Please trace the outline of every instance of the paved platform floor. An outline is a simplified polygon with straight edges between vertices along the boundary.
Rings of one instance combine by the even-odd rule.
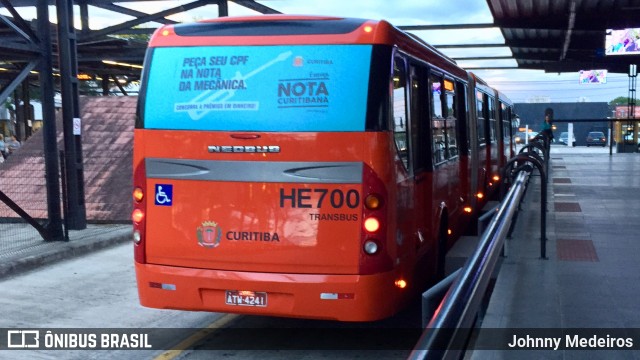
[[[10,276],[61,260],[91,252],[127,241],[132,241],[132,226],[127,224],[88,224],[85,230],[69,230],[69,241],[44,241],[38,232],[32,227],[25,223],[9,224],[4,223],[0,225],[0,278]]]
[[[512,238],[507,240],[507,255],[503,260],[483,322],[477,344],[483,344],[483,336],[505,336],[512,342],[513,335],[536,337],[552,337],[560,333],[562,339],[560,350],[548,350],[544,345],[532,350],[526,347],[516,351],[500,343],[501,350],[476,350],[465,357],[473,359],[640,359],[640,351],[614,349],[596,350],[590,347],[579,349],[562,349],[568,334],[573,340],[576,335],[609,339],[622,333],[632,340],[635,349],[640,349],[640,154],[609,154],[608,149],[574,148],[553,146],[551,152],[547,214],[547,259],[540,258],[540,183],[531,186],[522,205],[523,210],[518,220]]]

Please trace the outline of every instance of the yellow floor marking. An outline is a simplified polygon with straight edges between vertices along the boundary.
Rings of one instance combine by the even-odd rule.
[[[240,316],[236,314],[226,314],[210,324],[206,327],[199,330],[175,346],[174,349],[166,351],[153,360],[171,360],[175,358],[191,347],[197,342],[219,329],[225,326],[230,322]]]

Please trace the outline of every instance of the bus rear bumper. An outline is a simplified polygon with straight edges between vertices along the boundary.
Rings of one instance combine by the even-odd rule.
[[[371,275],[333,275],[258,273],[186,268],[136,263],[136,273],[140,303],[144,306],[153,308],[219,312],[346,321],[372,321],[388,317],[399,311],[403,291],[393,285],[396,280],[395,271]],[[265,304],[251,305],[246,304],[238,305],[231,297],[252,292],[266,294]]]

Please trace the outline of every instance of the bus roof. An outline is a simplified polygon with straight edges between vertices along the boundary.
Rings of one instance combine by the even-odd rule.
[[[374,28],[378,27],[382,22],[362,19],[310,16],[274,15],[264,15],[260,16],[220,18],[185,24],[165,25],[156,30],[150,42],[150,47],[163,46],[239,45],[271,45],[294,44],[327,44],[372,43],[376,42]],[[238,44],[238,37],[242,37],[242,43]]]
[[[465,80],[466,74],[455,62],[430,45],[400,30],[384,20],[375,20],[320,16],[288,15],[279,14],[239,17],[226,17],[185,24],[175,24],[165,25],[156,30],[149,43],[149,47],[196,46],[271,45],[341,44],[379,44],[397,46],[406,51],[454,74]]]

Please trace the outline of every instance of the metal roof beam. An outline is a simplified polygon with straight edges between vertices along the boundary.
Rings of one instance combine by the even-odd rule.
[[[33,60],[25,65],[21,70],[19,74],[9,83],[5,87],[0,90],[0,103],[3,103],[12,93],[27,77],[30,73],[36,66],[39,62],[37,60]]]
[[[563,39],[559,38],[545,38],[535,37],[537,38],[519,39],[511,39],[506,42],[510,48],[516,48],[539,49],[551,49],[558,50],[563,44]]]
[[[98,39],[104,36],[110,35],[117,31],[121,31],[144,23],[157,20],[173,14],[184,12],[213,3],[209,0],[196,0],[196,1],[183,5],[169,9],[153,14],[149,14],[145,16],[116,25],[99,30],[92,31],[86,35],[81,37],[79,41],[80,45],[87,42]]]
[[[549,58],[556,58],[559,54],[559,49],[553,49],[545,53],[535,52],[522,52],[514,53],[514,56],[512,58],[519,60],[526,61],[553,61]]]
[[[604,68],[605,69],[612,73],[628,73],[629,63],[634,63],[634,61],[614,63],[606,61],[598,62],[588,62],[568,61],[562,61],[546,62],[541,64],[531,65],[527,65],[525,64],[520,67],[525,68],[542,69],[546,72],[552,73],[567,72],[576,72],[581,70],[600,69]]]
[[[575,0],[572,0],[570,7],[570,11],[569,18],[562,50],[559,60],[561,61],[565,59],[569,46],[571,42],[571,38],[575,24],[576,10],[575,12],[576,5]]]
[[[0,2],[11,14],[16,24],[14,24],[5,17],[0,15],[1,20],[4,22],[17,33],[31,43],[36,44],[38,37],[33,31],[31,27],[19,14],[8,0],[0,0]]]
[[[230,0],[237,4],[250,9],[258,12],[262,14],[281,14],[281,12],[256,2],[257,1],[251,0]]]
[[[502,47],[506,47],[510,46],[504,43],[489,43],[485,44],[449,44],[435,45],[431,45],[438,49],[445,49],[466,48],[483,48]]]
[[[127,62],[136,63],[140,62],[143,56],[144,56],[144,52],[139,53],[135,52],[128,52],[115,54],[115,52],[112,52],[106,56],[105,53],[98,54],[94,53],[88,54],[78,54],[78,62],[81,63],[96,62],[100,62],[107,59],[120,62]]]
[[[108,10],[138,18],[141,17],[148,16],[149,14],[138,11],[121,6],[110,3],[106,4],[96,3],[98,4],[91,3],[93,6],[107,10]],[[157,19],[156,22],[164,24],[175,24],[179,22],[171,20],[162,17]]]
[[[479,23],[477,24],[453,24],[431,25],[407,25],[399,26],[397,27],[405,31],[435,30],[448,30],[467,29],[490,28],[494,28],[499,27],[493,23]]]
[[[132,2],[157,1],[164,1],[168,2],[171,0],[89,0],[89,5],[96,6],[106,4],[111,4],[115,2],[119,3]],[[37,0],[10,0],[14,7],[27,7],[36,6]],[[46,0],[46,3],[51,6],[56,6],[56,0]],[[81,0],[73,0],[74,4],[79,4]]]
[[[567,25],[570,17],[569,13],[564,13],[560,15],[554,14],[553,16],[543,17],[538,16],[534,17],[512,17],[499,19],[495,19],[494,26],[506,29],[555,30],[563,31],[567,29]],[[603,14],[599,12],[588,13],[576,11],[574,27],[574,31],[602,32],[608,28],[621,28],[637,26],[637,19],[634,26],[634,22],[627,19],[629,14],[619,17],[620,13],[616,13],[616,16],[603,22]],[[640,16],[640,11],[635,11],[636,19]]]
[[[113,32],[113,35],[127,35],[142,34],[151,35],[156,29],[157,28],[153,28],[149,27],[151,28],[136,28],[124,29],[116,31]]]
[[[512,56],[478,56],[476,57],[452,57],[453,60],[460,61],[483,60],[511,60],[515,58]]]
[[[32,44],[34,48],[37,48],[36,43],[30,36],[19,27],[14,24],[10,19],[2,15],[0,15],[0,22],[4,23],[7,27],[8,27],[16,34],[24,40],[30,44]]]
[[[500,70],[513,69],[517,69],[520,67],[516,66],[496,66],[492,67],[484,66],[479,66],[477,67],[464,67],[465,70]]]
[[[0,53],[3,53],[4,55],[2,59],[3,61],[7,61],[7,55],[19,55],[15,53],[18,52],[19,54],[27,57],[36,58],[40,56],[40,52],[38,47],[34,45],[30,44],[18,43],[6,39],[0,42]]]

